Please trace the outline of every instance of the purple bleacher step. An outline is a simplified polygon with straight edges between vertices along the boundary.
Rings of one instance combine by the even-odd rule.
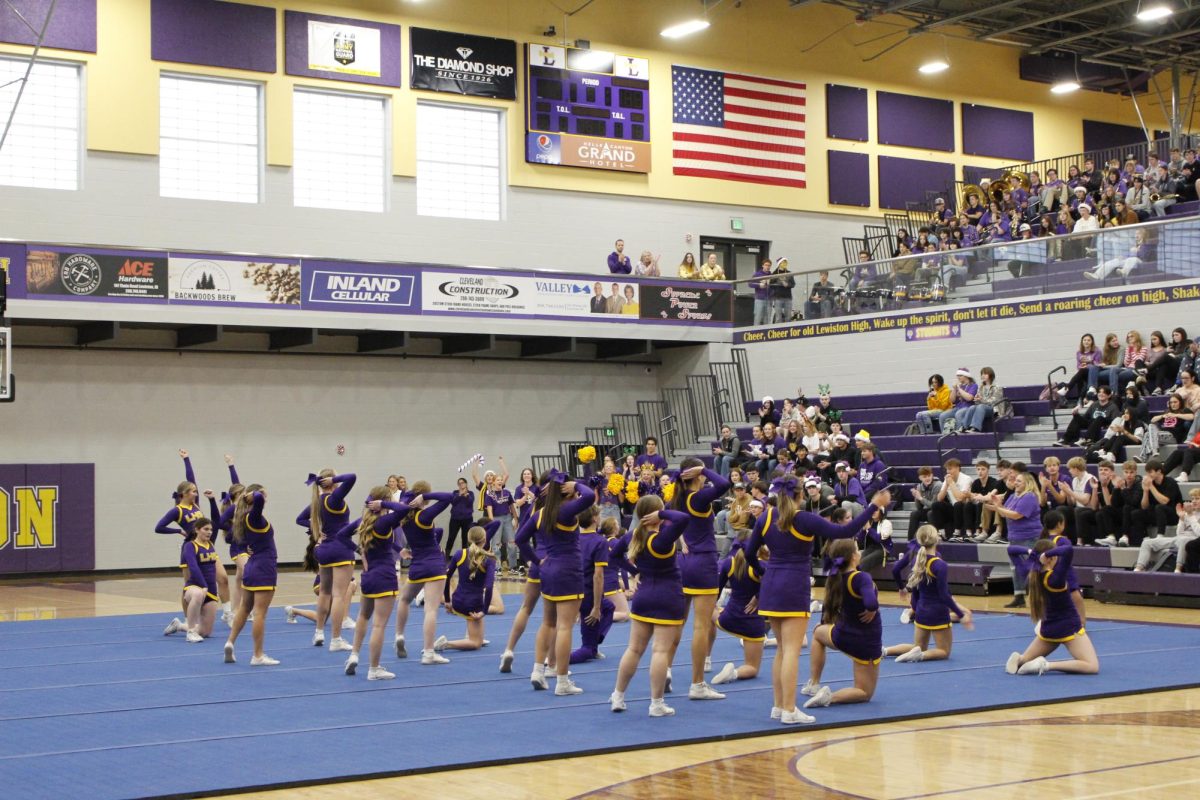
[[[1200,202],[1196,201],[1189,201],[1182,203],[1176,203],[1167,209],[1167,216],[1185,216],[1193,214],[1200,213]]]
[[[1152,594],[1200,597],[1200,575],[1168,572],[1137,572],[1117,569],[1087,568],[1085,572],[1094,590],[1135,594]]]

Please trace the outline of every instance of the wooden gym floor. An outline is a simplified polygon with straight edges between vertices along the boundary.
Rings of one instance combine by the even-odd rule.
[[[1200,796],[1200,693],[1199,689],[994,711],[896,723],[809,732],[801,729],[766,737],[622,753],[241,795],[264,800],[427,796],[553,800],[557,798],[753,798],[768,797],[972,800],[1003,800],[1032,793],[1057,800],[1134,797],[1143,800]],[[0,581],[0,623],[23,619],[83,617],[178,611],[177,576],[62,580]],[[1200,624],[1198,611],[1087,603],[1089,617],[1184,624]],[[311,603],[311,575],[284,572],[274,605]],[[1009,598],[957,598],[972,609],[998,611]],[[612,743],[620,734],[616,723],[609,731],[597,730],[598,741]],[[521,587],[505,580],[501,590],[515,602]]]

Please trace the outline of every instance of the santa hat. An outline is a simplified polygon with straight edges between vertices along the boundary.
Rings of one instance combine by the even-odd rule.
[[[964,367],[960,367],[956,372],[956,377],[964,377],[971,378],[972,376],[968,368]]]
[[[856,441],[861,441],[865,442],[870,441],[870,434],[865,429],[861,429],[854,437]]]

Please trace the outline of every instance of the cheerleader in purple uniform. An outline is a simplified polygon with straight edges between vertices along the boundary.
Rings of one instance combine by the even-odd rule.
[[[718,551],[715,538],[713,502],[725,494],[732,485],[728,479],[716,472],[706,468],[698,458],[689,457],[682,460],[669,507],[688,514],[689,522],[683,535],[684,547],[679,560],[685,597],[690,611],[694,611],[691,649],[692,673],[688,696],[690,700],[719,700],[725,697],[706,683],[704,676],[715,633],[714,614],[718,592]]]
[[[263,651],[266,615],[275,592],[277,579],[277,558],[273,526],[262,514],[267,494],[260,484],[248,485],[235,505],[233,516],[233,534],[235,541],[245,545],[249,553],[243,572],[241,602],[235,614],[224,650],[225,663],[235,663],[234,646],[250,614],[254,614],[252,629],[254,654],[250,662],[252,666],[267,666],[279,664],[277,660],[266,655]]]
[[[810,677],[807,686],[819,687],[805,704],[806,708],[843,704],[868,702],[872,698],[877,684],[882,652],[882,627],[876,586],[868,573],[859,570],[861,556],[854,539],[840,539],[829,544],[825,561],[826,575],[825,598],[821,623],[813,630],[813,644],[810,656]],[[834,691],[820,684],[828,649],[842,651],[854,662],[854,687]]]
[[[1071,544],[1071,540],[1065,534],[1066,521],[1064,515],[1058,511],[1048,511],[1043,518],[1043,529],[1041,537],[1049,540],[1054,547]],[[1081,622],[1081,626],[1086,626],[1086,609],[1081,589],[1076,572],[1072,566],[1067,573],[1067,578],[1071,596]]]
[[[799,656],[805,638],[811,603],[811,561],[815,537],[835,539],[853,538],[877,508],[887,508],[891,498],[886,490],[877,491],[863,512],[846,525],[835,525],[815,514],[797,510],[794,494],[797,487],[796,477],[777,480],[772,486],[774,505],[760,515],[745,550],[748,563],[763,575],[759,596],[758,614],[768,618],[778,643],[779,652],[774,660],[772,672],[774,699],[770,717],[786,724],[809,723],[815,720],[795,706]],[[757,559],[758,550],[765,543],[772,555],[764,569]],[[806,693],[815,693],[816,686],[805,686]]]
[[[628,574],[624,572],[622,565],[611,559],[604,569],[604,595],[614,604],[613,623],[627,622],[629,618],[629,603],[625,591],[628,586]],[[600,530],[610,551],[613,546],[622,533],[618,519],[610,517],[601,521]]]
[[[342,637],[341,632],[347,613],[347,608],[344,602],[347,587],[353,578],[355,555],[353,548],[348,548],[334,535],[349,522],[350,514],[346,499],[357,479],[354,473],[339,475],[327,468],[316,474],[310,474],[305,484],[312,487],[311,501],[297,518],[297,525],[308,528],[310,537],[315,544],[314,554],[319,566],[320,588],[316,610],[316,629],[313,636],[313,646],[324,645],[324,623],[329,618],[332,637],[329,647],[330,652],[348,651],[352,648]]]
[[[914,625],[914,643],[889,646],[884,652],[884,656],[896,656],[896,662],[912,662],[942,660],[949,658],[953,642],[952,615],[957,615],[967,630],[974,630],[972,612],[957,605],[949,589],[947,563],[936,553],[940,535],[933,525],[922,525],[916,530],[914,538],[919,546],[912,556],[910,575],[901,591],[901,599],[908,600],[906,594],[911,595],[912,618]],[[934,639],[936,647],[928,647],[931,634]]]
[[[584,578],[583,585],[583,599],[579,610],[580,622],[581,647],[571,652],[570,663],[581,663],[605,657],[599,650],[613,622],[614,605],[608,592],[617,592],[615,572],[611,579],[611,588],[606,572],[609,562],[609,546],[607,538],[595,529],[596,506],[585,510],[579,514],[581,563]]]
[[[515,657],[514,651],[527,626],[529,618],[541,595],[540,561],[546,556],[545,544],[546,536],[537,534],[538,516],[534,514],[534,506],[540,491],[536,485],[525,491],[518,487],[518,503],[523,503],[520,513],[524,515],[514,540],[528,539],[532,540],[536,560],[526,563],[527,572],[521,606],[515,615],[500,663],[500,672],[509,674]],[[535,651],[544,653],[549,650],[554,631],[540,625],[535,635]]]
[[[687,612],[681,573],[677,561],[678,542],[690,521],[688,513],[664,509],[661,498],[651,495],[639,498],[635,509],[638,523],[634,530],[619,539],[611,550],[610,559],[624,562],[631,572],[638,572],[640,580],[632,601],[630,639],[619,666],[614,690],[610,697],[611,710],[618,713],[626,710],[625,692],[637,669],[647,646],[653,640],[650,668],[650,717],[672,716],[675,710],[665,704],[664,696],[668,681],[668,671],[676,651]]]
[[[410,505],[389,500],[396,491],[386,486],[378,486],[371,489],[362,517],[341,528],[336,537],[350,548],[352,537],[357,537],[363,562],[361,581],[361,599],[352,648],[344,666],[345,675],[356,675],[361,647],[369,632],[368,654],[369,658],[368,680],[390,680],[396,676],[380,665],[383,642],[398,591],[395,551],[395,530],[410,511]],[[422,500],[415,497],[414,506]]]
[[[472,522],[475,497],[466,479],[460,477],[457,481],[457,487],[453,495],[450,506],[450,518],[445,546],[445,554],[448,560],[457,542],[460,547],[466,548],[467,544],[467,534]]]
[[[427,481],[416,481],[411,489],[418,496],[407,501],[411,509],[401,524],[406,547],[411,553],[406,582],[398,597],[394,644],[398,658],[407,658],[407,653],[404,633],[411,605],[418,593],[424,591],[423,644],[421,659],[422,665],[436,665],[450,663],[437,653],[439,640],[437,636],[437,619],[446,576],[446,559],[435,531],[434,521],[453,501],[452,493],[433,493]]]
[[[557,470],[549,470],[540,482],[542,487],[533,517],[536,521],[536,535],[544,538],[546,556],[539,561],[539,569],[544,610],[542,628],[554,630],[553,646],[556,675],[555,695],[574,695],[584,691],[572,682],[568,674],[574,621],[581,605],[583,581],[577,517],[585,509],[591,507],[595,498],[593,491],[583,483],[568,479],[566,474]],[[544,639],[540,636],[535,643],[535,662],[530,682],[536,690],[547,689]],[[531,565],[537,558],[529,538],[533,532],[526,527],[526,538],[517,542],[523,560]]]
[[[766,619],[758,614],[758,595],[761,584],[761,576],[758,571],[749,565],[743,551],[748,533],[732,545],[729,555],[719,564],[719,587],[722,591],[728,586],[729,594],[725,607],[719,610],[716,620],[716,627],[740,639],[742,643],[745,663],[740,667],[731,662],[727,663],[713,679],[714,685],[755,678],[759,674],[767,631]],[[767,559],[768,553],[765,547],[760,549],[757,559],[761,563]]]
[[[1031,548],[1010,544],[1009,553],[1019,568],[1028,573],[1028,598],[1031,618],[1037,622],[1034,639],[1023,653],[1013,652],[1005,663],[1008,674],[1043,674],[1049,670],[1093,675],[1099,672],[1098,656],[1085,630],[1072,598],[1068,576],[1072,567],[1073,549],[1069,542],[1055,547],[1049,539],[1038,539]],[[1049,662],[1046,657],[1061,645],[1065,645],[1072,659]]]
[[[901,613],[899,620],[901,624],[910,624],[912,620],[912,612],[911,599],[907,592],[906,581],[903,575],[905,568],[910,568],[917,552],[922,547],[916,540],[914,531],[914,537],[907,542],[906,548],[892,565],[892,575],[905,606]]]
[[[186,623],[178,618],[172,620],[164,631],[164,635],[170,635],[180,630],[186,630],[186,640],[190,643],[197,643],[210,636],[214,625],[219,597],[216,576],[216,569],[219,559],[212,542],[213,524],[209,518],[199,517],[194,520],[193,535],[182,544],[180,560],[185,570],[183,602],[186,613]]]
[[[467,626],[467,636],[463,639],[447,641],[445,637],[439,638],[439,649],[476,650],[484,645],[484,620],[493,594],[496,569],[496,558],[487,548],[488,534],[483,527],[474,526],[468,532],[468,548],[453,553],[446,574],[443,597],[449,611],[465,618]],[[457,583],[451,595],[451,577],[457,574]],[[493,532],[500,527],[494,524]]]

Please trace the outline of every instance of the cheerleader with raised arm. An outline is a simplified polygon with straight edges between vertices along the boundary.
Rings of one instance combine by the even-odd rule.
[[[296,519],[297,524],[308,529],[310,538],[315,545],[314,554],[318,564],[319,588],[313,645],[322,646],[325,640],[323,627],[329,618],[332,637],[329,647],[330,652],[348,651],[350,647],[341,634],[347,612],[345,603],[346,589],[353,578],[355,555],[353,548],[348,548],[334,536],[350,521],[350,510],[345,500],[357,480],[353,473],[338,475],[328,467],[317,474],[310,474],[306,483],[312,490],[311,501]]]
[[[433,493],[427,481],[416,481],[411,489],[419,496],[408,501],[410,510],[400,523],[404,538],[411,559],[406,582],[398,597],[394,644],[398,658],[407,658],[407,653],[404,632],[412,602],[420,592],[424,592],[423,647],[420,661],[424,665],[446,664],[448,660],[438,654],[437,619],[446,573],[446,558],[441,548],[433,521],[452,503],[453,495],[449,493]]]
[[[263,515],[267,491],[259,484],[250,484],[239,497],[234,507],[232,526],[234,541],[245,547],[249,555],[244,568],[241,586],[241,602],[235,614],[224,650],[225,663],[235,663],[234,645],[248,618],[253,613],[252,632],[254,651],[250,664],[254,666],[276,666],[279,661],[266,655],[263,648],[267,612],[275,592],[277,580],[277,558],[273,526]]]

